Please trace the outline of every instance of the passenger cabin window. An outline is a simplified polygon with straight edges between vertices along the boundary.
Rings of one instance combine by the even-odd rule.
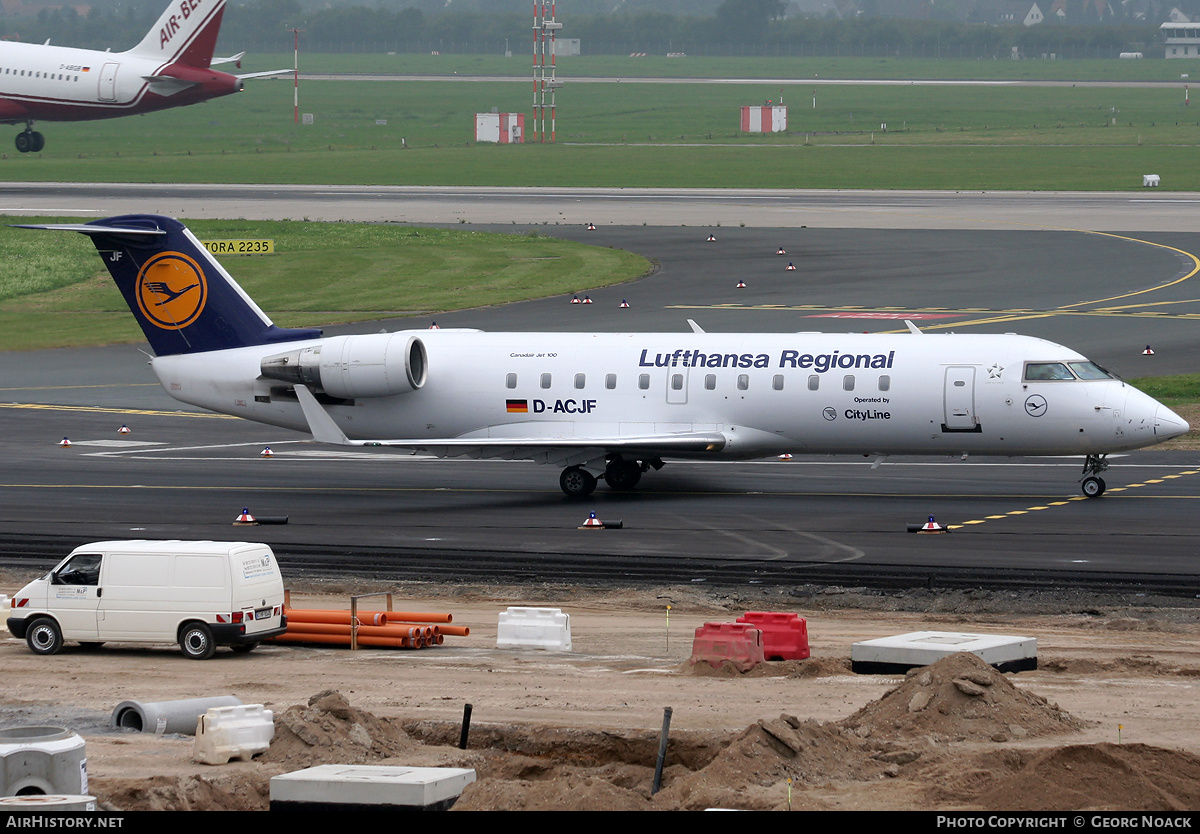
[[[552,375],[549,373],[542,373],[540,379],[540,387],[543,389],[549,389],[551,386]]]
[[[815,391],[819,390],[820,382],[820,376],[817,374],[813,374],[808,377],[807,386],[809,390]]]
[[[1074,376],[1065,363],[1027,363],[1025,373],[1025,381],[1041,381],[1074,380]]]
[[[855,375],[845,375],[843,379],[843,389],[846,391],[853,391],[855,388]]]
[[[638,378],[638,385],[639,389],[644,390],[649,389],[650,385],[650,376],[647,374],[640,374]]]
[[[881,375],[878,380],[878,391],[890,391],[890,375]]]
[[[784,386],[784,376],[778,374],[773,376],[772,382],[772,386],[774,390],[783,390]]]
[[[514,373],[508,373],[506,376],[506,387],[510,389],[515,389],[517,384],[517,375]]]
[[[738,390],[748,390],[749,378],[747,374],[739,374],[737,378],[737,386]]]
[[[714,390],[716,386],[716,378],[715,374],[706,374],[704,381],[704,386],[706,390]]]
[[[672,374],[670,383],[672,390],[678,391],[683,389],[683,374]]]
[[[605,375],[605,388],[610,390],[615,389],[616,385],[616,374],[610,373]]]
[[[582,389],[585,387],[586,379],[586,375],[582,373],[577,373],[574,378],[574,389]]]

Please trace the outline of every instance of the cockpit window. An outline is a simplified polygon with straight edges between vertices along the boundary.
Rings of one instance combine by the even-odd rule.
[[[1028,363],[1026,366],[1025,379],[1031,381],[1060,380],[1071,380],[1075,378],[1065,363]]]
[[[1070,367],[1079,378],[1083,380],[1106,379],[1114,378],[1109,372],[1100,366],[1090,361],[1083,362],[1073,362],[1069,363]]]

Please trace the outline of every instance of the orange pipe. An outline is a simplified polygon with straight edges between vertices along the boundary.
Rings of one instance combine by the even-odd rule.
[[[276,642],[317,643],[349,646],[349,636],[308,633],[286,633],[269,639]],[[414,645],[404,638],[372,637],[360,636],[357,641],[360,645],[397,648],[420,648],[420,645]]]
[[[385,616],[388,623],[401,622],[451,623],[453,619],[452,614],[446,613],[425,613],[403,612],[387,611]]]
[[[351,624],[351,614],[347,611],[312,609],[286,609],[285,614],[290,622]],[[385,612],[375,611],[360,611],[358,615],[361,624],[377,625],[381,626],[386,624]]]
[[[439,630],[440,635],[459,636],[469,636],[470,632],[469,627],[461,626],[442,626]]]
[[[364,636],[391,637],[402,637],[408,639],[420,638],[429,643],[430,638],[425,635],[421,629],[415,627],[407,628],[400,626],[359,626],[357,634]],[[289,623],[287,633],[308,634],[329,634],[350,636],[353,626],[340,624],[314,623]]]

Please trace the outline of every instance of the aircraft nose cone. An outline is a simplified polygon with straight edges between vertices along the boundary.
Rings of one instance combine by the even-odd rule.
[[[1191,429],[1189,423],[1167,407],[1161,405],[1156,409],[1154,425],[1156,437],[1160,440],[1165,440],[1185,434]]]

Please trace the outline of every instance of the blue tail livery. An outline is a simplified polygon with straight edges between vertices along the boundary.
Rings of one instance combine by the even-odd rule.
[[[75,231],[89,235],[156,355],[163,356],[320,338],[321,330],[278,328],[183,224],[173,218],[151,215],[128,215],[82,224],[25,225],[21,228]]]

